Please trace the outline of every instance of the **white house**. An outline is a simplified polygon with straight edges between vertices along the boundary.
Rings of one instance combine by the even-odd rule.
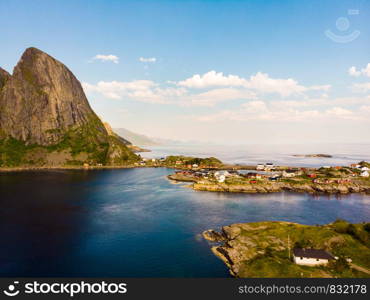
[[[370,169],[368,167],[364,166],[365,167],[361,167],[360,170],[363,171],[369,171]]]
[[[256,170],[264,170],[265,169],[265,165],[263,164],[257,164]]]
[[[216,171],[214,174],[215,178],[216,177],[223,175],[226,177],[230,176],[230,173],[226,170],[222,170],[220,171]]]
[[[219,183],[223,183],[226,179],[227,176],[228,178],[231,174],[226,170],[220,170],[222,171],[218,171],[214,173],[214,175],[216,179]]]
[[[295,177],[297,174],[297,172],[293,170],[284,170],[282,174],[282,176],[288,178]]]
[[[300,248],[296,248],[294,249],[293,250],[293,259],[296,264],[301,265],[311,266],[324,265],[329,263],[329,261],[335,259],[332,255],[324,250],[320,249],[310,249]]]
[[[362,177],[369,177],[369,175],[370,175],[368,171],[363,171],[361,174]]]
[[[225,175],[221,175],[217,177],[217,181],[220,183],[223,183],[224,182],[226,178]]]
[[[222,170],[221,172],[220,170],[220,175],[224,175],[226,177],[230,176],[231,174],[226,170]]]
[[[266,170],[270,170],[274,168],[274,164],[272,163],[266,163],[265,166],[264,170],[265,169]]]

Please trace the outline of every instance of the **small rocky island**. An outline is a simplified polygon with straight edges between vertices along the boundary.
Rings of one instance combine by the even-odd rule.
[[[343,220],[338,220],[331,224],[311,226],[287,222],[272,222],[241,223],[222,227],[221,232],[210,230],[203,232],[203,236],[206,240],[210,241],[212,252],[224,262],[233,276],[241,278],[260,277],[288,277],[292,278],[303,277],[370,277],[370,223],[362,224],[351,224]],[[295,254],[299,253],[293,249],[299,249],[304,252],[319,252],[326,253],[328,260],[322,264],[311,266],[299,263],[301,257],[295,258]]]
[[[292,156],[296,157],[311,158],[331,158],[334,156],[327,154],[296,154]]]
[[[322,193],[331,194],[370,193],[370,178],[369,176],[370,164],[366,162],[362,162],[349,166],[334,166],[336,167],[325,166],[318,168],[306,168],[275,166],[270,162],[264,165],[250,166],[236,166],[224,165],[220,163],[217,165],[206,165],[196,164],[188,166],[186,161],[178,160],[177,167],[182,169],[167,177],[171,180],[182,182],[191,182],[190,188],[200,191],[225,192],[250,193],[267,193],[287,191],[294,192],[305,192],[313,194],[318,194]]]

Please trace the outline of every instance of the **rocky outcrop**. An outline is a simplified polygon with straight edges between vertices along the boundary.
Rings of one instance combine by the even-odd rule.
[[[176,173],[174,174],[172,174],[168,175],[168,179],[175,181],[184,182],[195,182],[195,183],[199,181],[199,179],[185,175],[180,174]]]
[[[0,69],[0,91],[1,91],[3,87],[8,80],[11,76],[7,71],[1,68]]]
[[[350,224],[341,220],[331,224],[311,226],[288,222],[271,221],[251,223],[239,223],[221,227],[221,233],[211,229],[203,232],[203,237],[210,242],[212,252],[225,263],[231,274],[236,277],[289,277],[356,277],[358,273],[352,273],[349,269],[342,273],[333,268],[326,268],[324,274],[322,268],[309,267],[296,265],[292,259],[292,249],[301,245],[316,249],[322,249],[336,256],[347,257],[362,264],[369,260],[370,255],[365,236],[369,236],[363,224]],[[337,222],[343,222],[360,232],[365,237],[362,241],[356,236],[351,236],[346,232],[342,232]]]
[[[318,194],[322,193],[325,194],[337,194],[360,193],[370,193],[370,188],[365,182],[361,184],[351,183],[345,185],[341,184],[318,184],[314,183],[308,184],[293,184],[284,182],[272,183],[246,184],[233,184],[201,182],[195,182],[191,187],[195,190],[201,191],[222,192],[251,193],[272,193],[285,191]],[[178,178],[176,179],[180,181],[185,181]]]
[[[214,242],[219,242],[224,241],[226,240],[226,236],[223,234],[211,229],[210,229],[203,232],[202,235],[206,240]]]
[[[327,154],[296,154],[292,156],[296,157],[311,158],[331,158],[334,156]]]
[[[15,140],[19,147],[24,146],[25,154],[29,154],[30,147],[39,148],[36,152],[40,153],[40,148],[47,150],[45,155],[49,157],[50,152],[70,149],[68,153],[64,153],[64,162],[71,161],[78,164],[79,162],[102,163],[122,162],[126,160],[135,160],[135,155],[126,147],[124,139],[109,135],[105,127],[90,106],[80,83],[70,70],[63,64],[47,54],[35,48],[28,48],[24,53],[15,68],[12,75],[1,69],[0,74],[0,126],[2,137],[12,142],[4,142],[0,143],[3,148],[3,154]],[[31,159],[18,159],[17,163],[24,163],[34,161],[34,152]],[[10,162],[9,157],[0,157],[0,165],[5,163]],[[50,163],[46,156],[37,163]],[[87,155],[79,155],[84,152]]]

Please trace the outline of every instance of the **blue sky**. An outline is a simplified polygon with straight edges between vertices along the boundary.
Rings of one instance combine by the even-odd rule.
[[[147,135],[175,139],[211,141],[223,143],[265,142],[284,143],[291,141],[304,142],[310,141],[357,142],[369,137],[367,117],[370,113],[370,23],[370,1],[138,1],[17,1],[0,0],[1,55],[0,66],[11,71],[26,47],[34,46],[48,53],[67,65],[83,84],[89,99],[96,112],[114,127],[124,127]],[[346,43],[339,43],[336,37],[345,38]],[[331,39],[326,33],[328,29],[332,32]]]

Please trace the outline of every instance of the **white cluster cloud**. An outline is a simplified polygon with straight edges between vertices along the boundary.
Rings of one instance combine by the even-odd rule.
[[[348,73],[351,77],[352,76],[357,77],[361,75],[361,71],[357,71],[356,67],[354,66],[353,66],[349,68]]]
[[[365,67],[360,70],[357,70],[355,66],[350,67],[348,71],[349,75],[351,76],[358,77],[363,76],[370,77],[370,63],[368,63]],[[367,82],[363,83],[356,83],[352,85],[352,89],[356,92],[365,92],[370,91],[370,82]]]
[[[152,63],[156,62],[156,58],[155,57],[143,58],[145,57],[140,57],[139,60],[141,62],[148,63]]]
[[[358,77],[362,75],[365,76],[370,77],[370,63],[368,63],[365,67],[360,70],[357,70],[355,66],[350,67],[348,71],[348,74],[351,76]]]
[[[113,81],[100,81],[95,84],[83,82],[83,87],[86,93],[105,98],[121,100],[129,100],[155,104],[168,104],[182,107],[174,117],[179,119],[179,123],[187,121],[186,125],[202,128],[207,131],[222,132],[227,136],[227,130],[238,132],[230,128],[257,128],[262,131],[268,128],[279,130],[282,135],[294,133],[293,136],[297,136],[298,128],[311,130],[314,136],[322,127],[325,136],[326,125],[331,128],[366,128],[369,121],[370,107],[370,95],[356,95],[345,97],[331,97],[330,93],[331,85],[304,85],[292,78],[275,78],[266,73],[258,72],[246,78],[236,75],[213,71],[202,74],[197,74],[176,82],[157,83],[151,80]],[[357,83],[352,86],[356,91],[370,91],[370,83]],[[353,67],[348,73],[366,75],[369,65],[360,71]],[[336,130],[341,134],[344,129]],[[197,107],[192,110],[188,107]]]
[[[133,99],[143,102],[156,103],[169,103],[170,99],[174,97],[178,97],[184,94],[185,90],[181,88],[160,88],[157,84],[152,81],[148,80],[133,80],[135,81],[127,82],[113,81],[109,82],[101,81],[94,85],[85,82],[81,83],[86,93],[90,94],[92,93],[96,93],[100,94],[105,97],[111,99],[117,99],[117,100],[126,98]]]
[[[119,62],[119,57],[115,55],[110,54],[108,55],[98,54],[92,58],[94,59],[92,60],[99,60],[103,62],[112,62],[116,64],[120,63]]]
[[[309,87],[302,86],[296,81],[292,79],[281,79],[271,78],[268,74],[259,72],[248,79],[243,78],[236,75],[225,75],[221,72],[211,71],[201,75],[198,74],[179,82],[169,82],[176,87],[162,87],[158,84],[149,80],[137,80],[129,82],[125,82],[113,81],[109,82],[101,81],[96,84],[83,83],[83,87],[87,93],[96,93],[111,99],[132,99],[144,102],[168,104],[170,103],[182,106],[197,106],[212,107],[219,103],[228,101],[239,100],[258,100],[260,94],[277,94],[283,97],[294,95],[305,96],[304,93],[308,91],[322,91],[326,92],[332,87],[329,85],[317,85]],[[290,105],[300,106],[305,102],[302,98],[300,101],[290,101]],[[280,104],[286,105],[283,100]],[[206,90],[200,92],[199,89]]]
[[[299,127],[309,130],[316,127],[314,135],[320,130],[328,124],[333,128],[342,128],[342,131],[338,129],[338,135],[349,128],[367,128],[365,122],[369,122],[370,106],[370,94],[355,94],[351,96],[333,97],[330,92],[331,85],[305,85],[292,78],[276,78],[267,73],[258,72],[247,77],[210,70],[212,71],[193,75],[182,80],[159,83],[149,80],[115,81],[100,81],[95,84],[84,82],[83,87],[86,93],[92,95],[104,98],[120,100],[130,100],[154,104],[179,105],[185,114],[180,113],[174,116],[180,119],[180,123],[185,120],[195,128],[199,127],[220,132],[229,128],[255,127],[263,130],[270,127],[280,131],[282,135]],[[370,63],[361,69],[349,68],[348,74],[354,77],[370,77]],[[364,78],[358,78],[356,83],[352,84],[353,91],[366,92],[370,91],[370,82],[365,82]],[[94,59],[118,63],[118,57],[111,55],[96,55]],[[156,58],[152,57],[146,58],[140,56],[139,61],[145,63],[144,67],[148,68],[150,63],[156,62]],[[280,126],[287,130],[279,130]],[[188,107],[198,107],[192,110]]]
[[[184,80],[177,83],[179,86],[183,86],[189,88],[196,88],[200,89],[214,87],[226,86],[233,87],[238,86],[242,86],[246,84],[246,80],[235,75],[224,76],[222,72],[210,71],[202,75],[197,74],[192,76],[192,77]]]
[[[266,73],[259,72],[247,79],[234,75],[224,75],[222,72],[210,71],[202,75],[197,74],[184,80],[176,82],[166,82],[170,85],[162,88],[161,85],[149,80],[136,80],[129,82],[112,81],[110,82],[101,81],[96,84],[83,83],[84,88],[87,93],[96,93],[111,99],[127,99],[127,98],[144,102],[159,103],[170,103],[182,106],[205,106],[212,107],[221,102],[237,100],[258,100],[260,95],[271,94],[276,94],[282,97],[287,97],[293,95],[301,96],[302,101],[307,97],[306,92],[313,91],[321,91],[326,93],[332,87],[329,85],[316,85],[308,87],[301,85],[295,80],[290,78],[286,79],[272,78]],[[145,58],[139,58],[143,61]],[[325,93],[323,96],[328,97]]]
[[[298,84],[298,82],[290,78],[288,79],[276,79],[270,78],[268,74],[259,72],[255,75],[251,76],[249,80],[245,86],[256,90],[262,93],[276,93],[282,96],[288,96],[294,94],[301,94],[308,89],[303,86]]]
[[[262,93],[275,93],[285,97],[294,94],[301,94],[310,90],[317,90],[328,91],[331,86],[327,85],[307,87],[302,86],[295,80],[290,78],[286,79],[272,78],[266,73],[259,72],[247,79],[234,75],[225,75],[221,72],[217,72],[213,70],[201,75],[197,74],[187,79],[178,82],[177,85],[189,88],[198,89],[202,89],[216,87],[236,87],[250,89]]]

